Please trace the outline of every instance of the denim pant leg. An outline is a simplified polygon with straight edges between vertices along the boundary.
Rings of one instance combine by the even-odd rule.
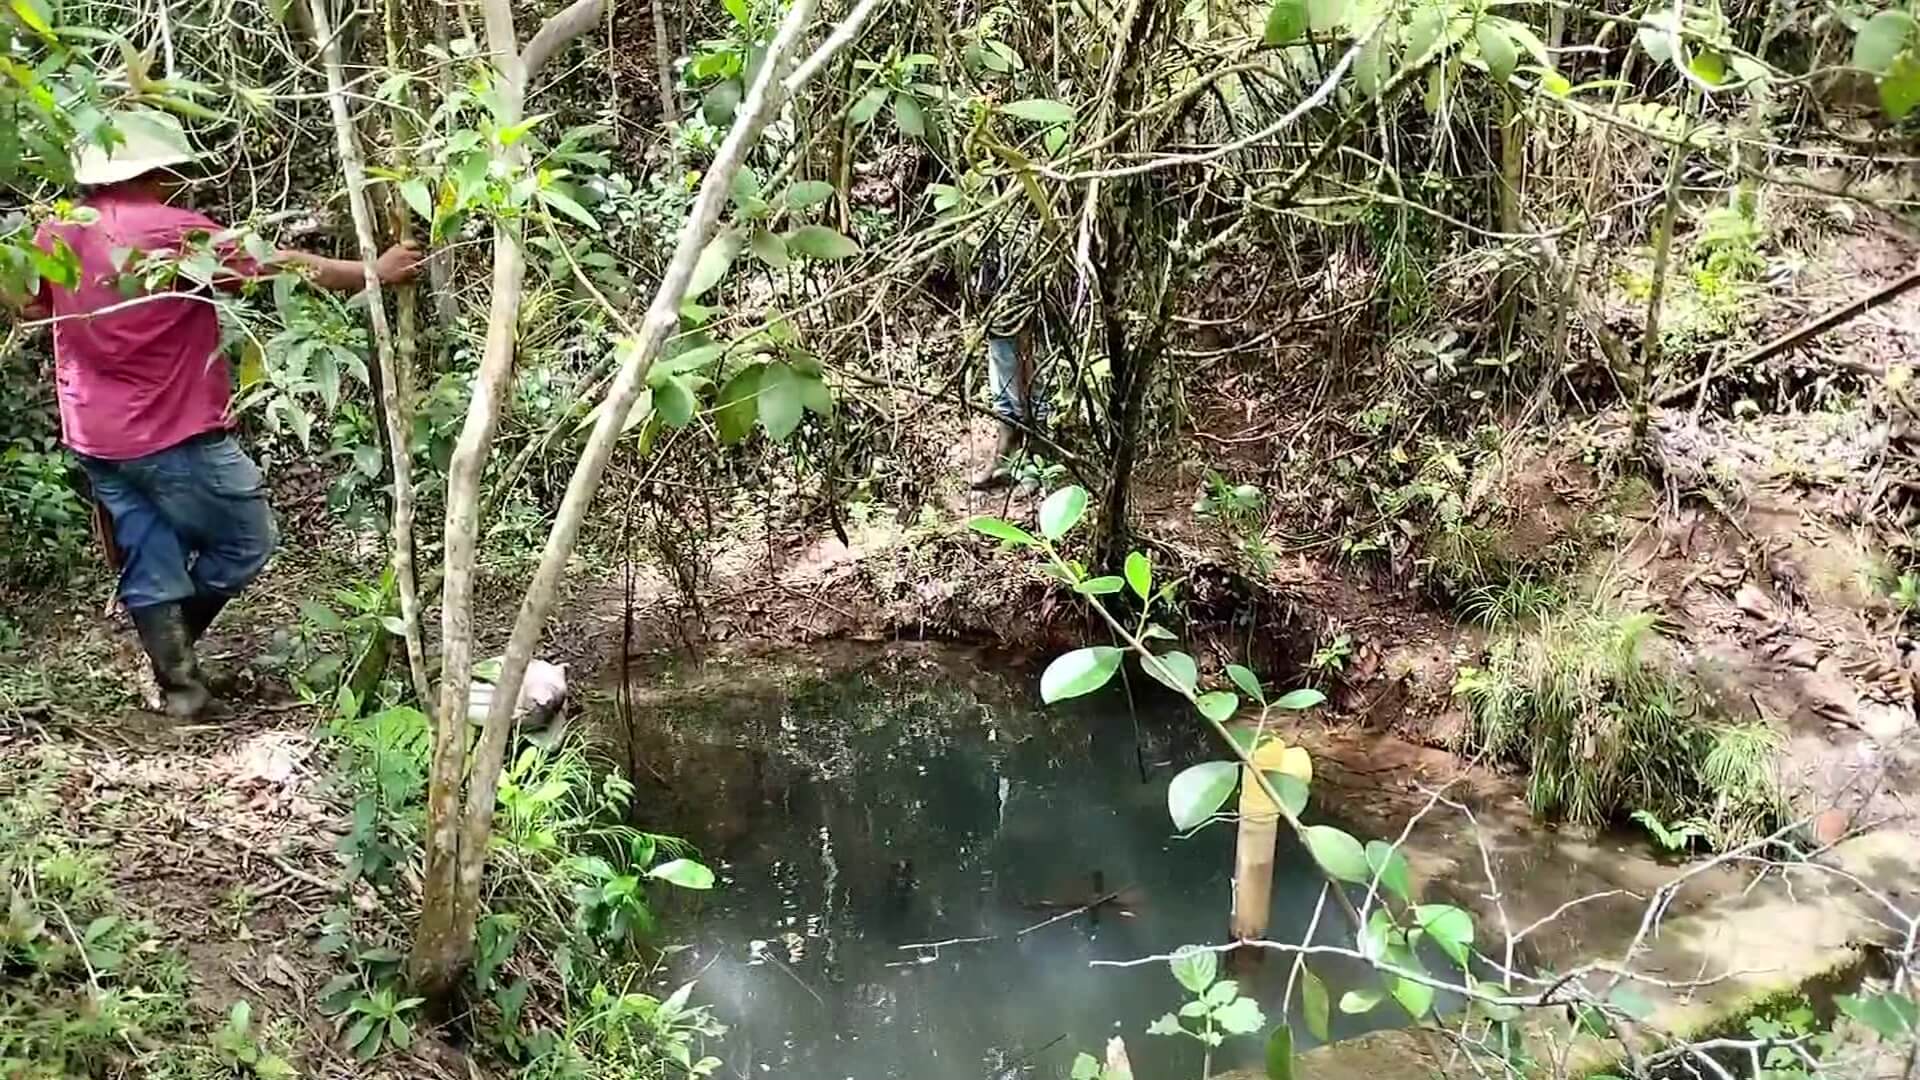
[[[995,413],[1004,419],[1023,422],[1027,419],[1026,398],[1027,389],[1023,384],[1017,338],[996,336],[988,338],[989,386]]]
[[[114,538],[123,558],[117,594],[129,609],[185,600],[197,591],[189,572],[189,550],[153,501],[117,467],[120,463],[82,458],[82,463],[90,478],[94,496],[107,510],[112,520]]]
[[[195,592],[229,597],[236,594],[262,571],[276,543],[276,530],[259,469],[230,436],[191,441],[132,461],[107,463],[89,462],[89,470],[104,466],[135,489],[169,527],[191,559],[181,564],[191,588],[182,596],[160,596],[159,600],[182,599]],[[109,502],[108,508],[115,516],[117,539],[119,509]]]

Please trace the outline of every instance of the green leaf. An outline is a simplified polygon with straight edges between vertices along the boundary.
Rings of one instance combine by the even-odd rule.
[[[1370,878],[1377,876],[1381,887],[1404,903],[1411,903],[1410,873],[1407,861],[1402,853],[1389,843],[1377,839],[1367,842],[1365,849]],[[1469,942],[1472,928],[1469,924]]]
[[[789,365],[782,363],[766,365],[760,377],[758,403],[759,419],[768,436],[777,442],[785,441],[798,426],[803,416],[804,404],[800,379]]]
[[[1306,0],[1273,0],[1266,19],[1263,40],[1266,45],[1278,45],[1297,40],[1305,34],[1308,28],[1308,18]]]
[[[1840,995],[1834,1000],[1841,1011],[1888,1041],[1904,1041],[1915,1031],[1920,1029],[1920,1005],[1912,998],[1903,994],[1883,992],[1871,995]]]
[[[653,388],[655,407],[664,423],[674,428],[684,428],[692,419],[697,409],[697,399],[692,389],[681,376],[670,376]]]
[[[1727,81],[1727,64],[1725,54],[1709,49],[1700,49],[1689,61],[1689,69],[1704,82],[1712,86],[1718,86]]]
[[[1163,1015],[1148,1026],[1146,1033],[1150,1035],[1163,1035],[1167,1036],[1180,1035],[1185,1033],[1175,1015],[1170,1012]]]
[[[715,876],[710,868],[696,861],[682,858],[661,863],[648,871],[648,876],[689,890],[709,890],[714,886]]]
[[[1215,1010],[1212,1015],[1214,1023],[1229,1034],[1242,1035],[1253,1034],[1265,1026],[1266,1019],[1256,1000],[1251,997],[1238,997],[1225,1006]]]
[[[1072,1065],[1070,1076],[1070,1080],[1101,1080],[1103,1070],[1101,1064],[1089,1054],[1082,1052],[1077,1055]]]
[[[1088,502],[1087,492],[1076,484],[1056,490],[1044,500],[1038,512],[1038,521],[1042,534],[1051,540],[1059,540],[1077,524],[1083,516]]]
[[[1117,593],[1123,590],[1125,586],[1120,577],[1110,575],[1085,580],[1075,585],[1075,591],[1084,595],[1109,595]]]
[[[1425,984],[1402,978],[1395,978],[1391,985],[1391,994],[1413,1019],[1418,1020],[1425,1016],[1430,1009],[1434,998],[1434,990]]]
[[[10,8],[22,24],[43,38],[52,39],[54,36],[51,24],[51,10],[40,0],[11,0]]]
[[[1354,83],[1365,96],[1371,97],[1379,93],[1387,78],[1390,59],[1387,46],[1380,35],[1376,35],[1364,44],[1352,67]]]
[[[1228,664],[1226,668],[1226,673],[1236,686],[1249,697],[1260,703],[1265,704],[1263,689],[1257,676],[1247,667],[1236,664]]]
[[[833,401],[830,390],[823,378],[796,369],[803,407],[821,417],[831,417],[833,409]]]
[[[1319,689],[1301,688],[1289,692],[1274,702],[1274,706],[1281,709],[1296,711],[1312,708],[1324,704],[1325,696]]]
[[[1619,985],[1608,996],[1608,1003],[1636,1021],[1648,1019],[1653,1013],[1653,1003],[1638,989],[1630,985]]]
[[[1150,560],[1141,552],[1133,551],[1125,558],[1124,573],[1128,584],[1140,599],[1145,600],[1150,596],[1152,581],[1152,568]]]
[[[1492,77],[1498,83],[1504,85],[1511,78],[1518,64],[1518,53],[1515,44],[1504,28],[1489,20],[1483,18],[1475,27],[1476,43]]]
[[[1056,100],[1040,98],[1030,98],[1011,102],[999,107],[998,111],[1014,118],[1047,125],[1070,124],[1074,122],[1075,112],[1072,106]]]
[[[1297,818],[1305,811],[1309,798],[1309,783],[1293,774],[1267,770],[1263,775],[1279,797],[1280,803],[1292,817]]]
[[[755,228],[749,237],[749,247],[754,256],[768,266],[776,270],[786,270],[791,264],[786,242],[778,235],[764,228]]]
[[[1882,107],[1888,116],[1896,121],[1905,119],[1920,103],[1920,53],[1910,52],[1900,56],[1881,80],[1879,90]]]
[[[1108,646],[1093,646],[1075,650],[1056,658],[1043,673],[1041,681],[1042,701],[1049,704],[1090,693],[1102,687],[1113,677],[1123,655],[1119,649]]]
[[[1239,990],[1237,981],[1230,979],[1223,979],[1210,986],[1202,996],[1201,1002],[1203,1010],[1220,1008],[1229,1004],[1239,997]]]
[[[804,209],[825,202],[833,196],[835,191],[833,185],[825,181],[815,180],[793,182],[786,190],[786,201],[792,209]]]
[[[1142,669],[1151,677],[1179,693],[1190,696],[1197,685],[1197,666],[1192,657],[1182,651],[1171,651],[1154,657],[1158,665],[1143,657],[1140,661]]]
[[[926,131],[926,116],[923,108],[916,98],[906,93],[895,94],[892,103],[893,114],[896,126],[902,133],[915,138],[924,138]]]
[[[407,205],[422,219],[430,223],[434,218],[432,195],[426,182],[422,178],[415,177],[402,181],[399,185],[399,191]]]
[[[1339,29],[1345,21],[1347,10],[1347,0],[1305,0],[1309,27],[1315,31],[1331,31]]]
[[[742,98],[742,84],[736,79],[729,79],[711,86],[702,96],[701,109],[703,117],[716,128],[730,125]]]
[[[1321,868],[1329,875],[1341,881],[1364,884],[1370,880],[1370,871],[1363,847],[1354,837],[1342,830],[1331,826],[1317,825],[1304,829],[1307,847]]]
[[[1302,1007],[1303,1018],[1310,1033],[1321,1043],[1330,1042],[1330,1000],[1329,993],[1324,983],[1310,968],[1303,965],[1301,969]]]
[[[849,119],[856,125],[863,125],[871,121],[888,100],[889,91],[883,86],[877,86],[868,90],[849,112]]]
[[[1217,978],[1217,955],[1211,950],[1195,945],[1185,945],[1176,950],[1170,960],[1170,967],[1175,978],[1182,986],[1195,995],[1203,994]]]
[[[1232,795],[1238,783],[1240,764],[1229,761],[1212,761],[1191,766],[1175,776],[1169,786],[1167,798],[1170,816],[1176,829],[1182,832],[1190,831],[1212,818]]]
[[[1900,53],[1904,51],[1915,34],[1918,23],[1913,15],[1905,11],[1890,8],[1877,13],[1862,26],[1855,41],[1852,56],[1852,66],[1880,75],[1886,74]]]
[[[1225,723],[1239,707],[1239,698],[1230,691],[1214,691],[1201,696],[1195,702],[1195,706],[1203,715],[1217,723]]]
[[[345,623],[333,610],[315,600],[305,600],[300,605],[300,611],[304,620],[322,630],[329,631],[338,631],[344,629]]]
[[[1410,66],[1423,62],[1427,54],[1441,39],[1446,27],[1446,13],[1439,5],[1429,5],[1423,7],[1414,14],[1408,26],[1407,39],[1407,61]]]
[[[600,222],[574,199],[559,190],[551,188],[541,188],[537,194],[539,200],[550,209],[557,210],[588,228],[597,230],[601,227]]]
[[[826,261],[843,259],[859,255],[860,249],[854,242],[833,229],[817,224],[802,225],[788,233],[785,238],[789,252],[808,258]]]
[[[1267,1080],[1294,1080],[1294,1054],[1291,1027],[1283,1021],[1269,1035],[1265,1051],[1265,1066]],[[1324,1042],[1325,1036],[1318,1036]]]
[[[760,378],[765,366],[756,364],[742,370],[725,382],[719,391],[713,416],[722,443],[731,445],[744,440],[750,433],[757,417],[757,400]]]
[[[1414,909],[1415,918],[1430,939],[1450,957],[1464,968],[1470,963],[1475,930],[1471,916],[1465,910],[1449,905],[1422,905]]]
[[[1019,527],[1001,519],[988,516],[978,516],[969,520],[968,527],[975,531],[991,537],[1025,547],[1040,547],[1040,541]]]
[[[1343,1014],[1354,1015],[1363,1015],[1372,1011],[1383,999],[1383,995],[1378,990],[1357,990],[1344,993],[1339,1002],[1339,1009]]]
[[[686,299],[696,299],[708,292],[723,279],[743,245],[744,239],[739,231],[730,229],[715,235],[702,250],[688,284],[685,295]]]

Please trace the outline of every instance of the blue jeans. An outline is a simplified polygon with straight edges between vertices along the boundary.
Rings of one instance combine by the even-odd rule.
[[[80,456],[98,500],[111,516],[115,541],[124,558],[118,594],[129,609],[182,601],[198,594],[231,598],[259,574],[276,544],[276,529],[259,469],[228,433],[210,432],[156,453],[123,462]]]
[[[1045,420],[1045,403],[1032,390],[1029,373],[1023,372],[1018,340],[1013,337],[988,337],[989,387],[995,413],[1004,419],[1022,423],[1036,429],[1042,428]]]

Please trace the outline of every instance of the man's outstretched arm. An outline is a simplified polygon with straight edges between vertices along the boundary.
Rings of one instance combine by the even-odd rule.
[[[314,285],[330,291],[352,293],[360,291],[366,287],[364,268],[361,261],[338,259],[297,250],[280,250],[274,258],[275,265],[299,267]],[[375,265],[376,276],[383,285],[401,284],[411,280],[417,275],[422,257],[421,248],[411,243],[390,246],[377,259]]]

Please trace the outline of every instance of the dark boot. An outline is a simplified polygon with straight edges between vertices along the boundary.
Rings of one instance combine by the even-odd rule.
[[[190,642],[198,642],[212,622],[227,604],[230,598],[210,593],[198,593],[181,603]]]
[[[194,719],[206,712],[213,699],[201,679],[193,649],[192,639],[183,606],[177,602],[132,608],[130,612],[143,647],[149,657],[169,715],[181,719]]]
[[[1014,426],[1003,421],[998,423],[998,433],[993,454],[984,467],[970,482],[972,490],[987,490],[1005,486],[1012,480],[1009,459],[1018,444],[1019,432]]]

